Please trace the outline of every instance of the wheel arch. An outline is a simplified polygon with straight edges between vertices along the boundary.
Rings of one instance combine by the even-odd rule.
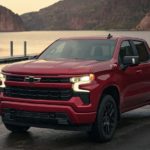
[[[101,102],[101,101],[103,97],[103,96],[107,95],[111,95],[114,99],[117,105],[118,111],[118,119],[120,119],[120,93],[118,87],[115,85],[111,85],[107,87],[102,91],[101,97],[100,95],[99,106]]]

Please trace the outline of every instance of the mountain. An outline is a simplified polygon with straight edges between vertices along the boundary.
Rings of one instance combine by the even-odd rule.
[[[150,11],[150,0],[62,0],[46,8],[41,9],[37,12],[33,12],[24,14],[21,17],[28,31],[29,30],[80,30],[85,29],[83,30],[96,29],[105,29],[103,30],[112,29],[134,29],[141,20],[145,15],[147,13]]]
[[[147,13],[146,15],[137,26],[136,29],[139,30],[150,30],[150,13]]]
[[[18,15],[14,13],[10,10],[0,5],[0,32],[5,32],[20,31],[24,31],[25,29],[24,25],[20,17],[19,15],[18,17]]]

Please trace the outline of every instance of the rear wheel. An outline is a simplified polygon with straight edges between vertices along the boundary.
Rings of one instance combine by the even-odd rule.
[[[12,132],[17,133],[22,133],[27,131],[30,127],[26,126],[23,126],[15,125],[4,123],[5,127]]]
[[[98,142],[106,142],[111,140],[114,134],[115,130],[117,126],[118,120],[118,112],[117,105],[114,99],[111,95],[104,95],[102,99],[97,113],[97,117],[95,123],[94,123],[92,128],[90,132],[89,133],[91,139]]]

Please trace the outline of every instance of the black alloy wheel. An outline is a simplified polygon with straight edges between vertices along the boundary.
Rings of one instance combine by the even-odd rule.
[[[97,113],[97,117],[95,123],[94,123],[92,128],[89,134],[92,139],[93,140],[99,142],[106,142],[111,140],[113,136],[117,126],[118,120],[118,112],[117,105],[114,99],[111,95],[104,95],[102,99]]]

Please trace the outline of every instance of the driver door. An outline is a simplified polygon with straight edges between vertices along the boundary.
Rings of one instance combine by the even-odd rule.
[[[140,67],[141,66],[130,66],[132,67],[127,67],[125,70],[121,69],[120,70],[121,81],[122,85],[121,85],[123,90],[122,93],[122,106],[121,104],[123,110],[127,110],[135,107],[141,103],[141,90],[143,85],[142,84],[142,71]],[[135,49],[132,46],[130,42],[131,41],[123,41],[120,48],[119,59],[120,68],[123,64],[124,55],[125,56],[137,56]]]

